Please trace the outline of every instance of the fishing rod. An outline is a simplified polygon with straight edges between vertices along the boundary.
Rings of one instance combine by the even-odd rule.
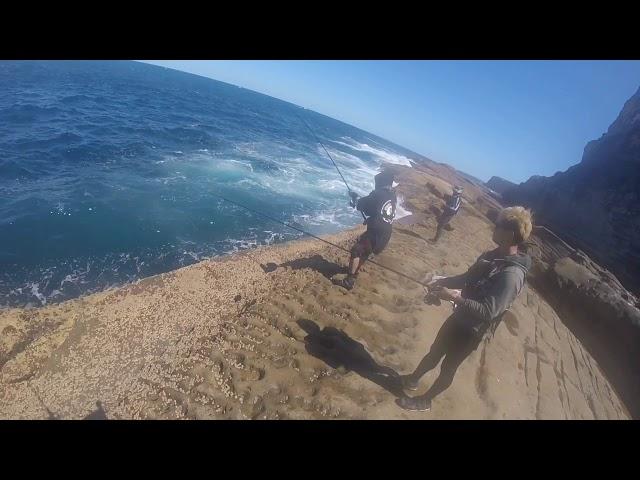
[[[358,195],[352,191],[345,179],[336,163],[331,156],[324,145],[319,139],[306,121],[296,113],[295,114],[301,121],[309,130],[315,139],[317,143],[321,145],[323,149],[332,162],[338,172],[344,183],[348,191],[351,198],[353,199],[353,195]],[[361,213],[365,222],[367,219],[363,212]]]
[[[246,206],[235,201],[214,193],[211,193],[211,195],[222,200],[248,211],[272,221],[311,237],[334,247],[345,252],[350,253],[350,251],[343,247],[317,236],[302,229],[280,220],[262,212]],[[379,267],[390,271],[402,277],[418,284],[424,287],[429,287],[426,284],[392,268],[378,263],[373,260],[367,260],[371,263]]]

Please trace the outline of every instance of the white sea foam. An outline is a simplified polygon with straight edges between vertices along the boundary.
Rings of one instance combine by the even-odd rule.
[[[347,137],[340,137],[348,141],[346,142],[334,141],[334,143],[345,146],[353,150],[360,151],[372,154],[379,158],[382,161],[389,163],[407,166],[411,167],[411,160],[407,157],[403,155],[394,153],[384,149],[372,147],[368,144],[359,142]]]
[[[27,283],[27,287],[30,289],[30,293],[40,301],[42,305],[46,305],[47,301],[47,299],[43,294],[39,292],[39,283],[35,282]]]

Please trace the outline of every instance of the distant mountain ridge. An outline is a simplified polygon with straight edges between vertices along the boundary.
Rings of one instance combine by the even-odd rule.
[[[492,190],[500,194],[504,194],[507,191],[517,186],[518,185],[507,180],[497,176],[492,176],[489,180],[485,185]]]

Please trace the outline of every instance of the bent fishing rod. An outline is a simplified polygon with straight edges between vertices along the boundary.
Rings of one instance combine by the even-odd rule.
[[[348,191],[351,198],[353,199],[356,193],[352,191],[345,179],[336,163],[324,145],[319,139],[313,130],[309,125],[302,117],[295,113],[295,114],[301,121],[309,130],[315,139],[317,143],[321,145],[326,154],[329,158],[338,172]],[[362,214],[363,218],[366,222],[367,218],[363,212],[359,212]]]
[[[262,212],[220,195],[213,193],[209,193],[213,196],[238,207],[274,222],[294,230],[318,240],[345,252],[350,253],[348,249],[308,232],[300,228],[280,220]],[[370,259],[367,261],[381,268],[392,272],[406,279],[425,287],[429,287],[427,284],[392,268],[381,264]]]

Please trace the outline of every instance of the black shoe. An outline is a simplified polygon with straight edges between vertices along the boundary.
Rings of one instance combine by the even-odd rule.
[[[350,276],[350,275],[343,279],[339,282],[337,284],[348,290],[352,290],[354,288],[355,284],[355,276]]]
[[[397,399],[396,400],[396,404],[402,408],[406,410],[415,411],[429,411],[431,408],[431,401],[425,398],[417,397],[402,397]]]
[[[414,380],[412,376],[410,375],[403,375],[399,377],[402,388],[406,390],[416,391],[418,389],[419,385],[418,381]]]

